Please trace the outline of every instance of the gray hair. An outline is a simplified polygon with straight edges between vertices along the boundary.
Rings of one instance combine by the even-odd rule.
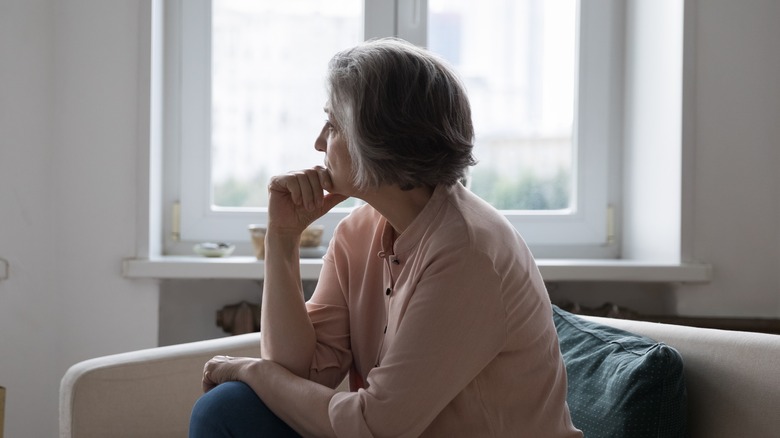
[[[474,137],[470,106],[464,87],[451,67],[443,60],[430,52],[399,39],[386,38],[369,41],[338,53],[330,60],[328,80],[330,107],[336,125],[345,135],[354,167],[355,185],[364,189],[387,184],[396,184],[405,190],[423,186],[452,185],[464,177],[468,167],[476,163],[472,153]]]

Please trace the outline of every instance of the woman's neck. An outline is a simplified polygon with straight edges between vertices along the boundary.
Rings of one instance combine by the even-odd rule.
[[[397,186],[382,186],[363,197],[363,200],[369,204],[381,214],[390,224],[395,230],[397,235],[403,233],[425,207],[432,196],[434,191],[434,187],[420,187],[409,190],[402,190]]]

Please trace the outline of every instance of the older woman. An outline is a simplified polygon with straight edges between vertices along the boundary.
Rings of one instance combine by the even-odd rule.
[[[329,100],[325,106],[326,120],[314,147],[325,154],[325,165],[274,177],[269,184],[269,211],[262,313],[262,358],[215,357],[204,366],[203,386],[206,392],[193,409],[190,436],[267,436],[410,437],[422,436],[443,437],[578,437],[582,434],[572,425],[566,401],[566,377],[545,286],[531,254],[516,231],[496,210],[459,184],[473,160],[472,151],[473,130],[468,99],[458,78],[443,61],[426,51],[396,39],[370,41],[335,55],[328,69]],[[304,303],[300,282],[298,242],[303,229],[349,196],[366,201],[339,224],[330,243],[315,292],[309,301]],[[333,390],[349,374],[351,393]]]

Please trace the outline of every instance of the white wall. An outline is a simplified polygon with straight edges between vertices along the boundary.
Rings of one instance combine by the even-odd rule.
[[[624,225],[636,234],[624,242],[626,255],[647,259],[672,259],[653,247],[652,242],[662,243],[661,248],[676,247],[666,243],[679,239],[682,260],[708,263],[713,266],[713,280],[705,284],[628,284],[566,283],[552,285],[550,293],[554,299],[576,301],[588,306],[596,306],[608,301],[650,314],[666,312],[694,316],[780,317],[780,85],[780,25],[780,2],[773,0],[687,0],[685,6],[685,41],[683,65],[688,75],[682,91],[684,101],[682,134],[674,131],[652,132],[654,122],[661,129],[669,128],[668,115],[657,103],[668,101],[668,95],[629,96],[627,110],[653,119],[640,126],[627,126],[625,139],[643,144],[642,156],[628,150],[626,160],[635,162],[633,172],[644,172],[653,167],[654,177],[678,179],[673,170],[683,168],[681,197],[663,184],[649,185],[636,174],[627,175],[625,190],[641,199],[627,199],[626,203],[663,207],[670,199],[654,196],[665,191],[682,204],[680,217],[664,217],[656,211],[641,211],[639,216],[626,215]],[[670,35],[666,26],[653,29],[631,28],[628,32],[630,43],[657,45]],[[674,6],[674,0],[658,1],[630,0],[628,9],[634,20],[665,7]],[[645,75],[648,69],[658,69],[658,61],[642,67],[646,59],[636,59],[629,52],[626,56],[629,88],[632,80]],[[681,136],[684,146],[682,156],[669,156],[668,144],[661,144],[653,151],[653,142],[675,141]],[[683,229],[681,237],[666,231],[668,224],[679,220]],[[651,81],[668,80],[668,70],[662,69]],[[652,167],[660,158],[669,165]],[[656,39],[646,39],[654,32],[660,36]]]
[[[773,0],[753,0],[736,2],[727,0],[697,0],[695,4],[693,52],[694,62],[692,114],[693,171],[690,175],[692,208],[688,233],[691,240],[691,254],[694,259],[712,264],[715,269],[711,284],[680,287],[677,296],[677,311],[683,314],[696,314],[779,317],[780,313],[780,85],[780,25],[780,2]]]
[[[126,280],[120,275],[121,259],[135,255],[136,233],[136,155],[143,144],[138,134],[139,52],[140,1],[67,0],[0,0],[0,256],[10,263],[9,279],[0,281],[0,385],[7,387],[6,437],[51,437],[57,435],[59,380],[72,363],[95,356],[156,345],[158,330],[158,287],[152,282]]]
[[[145,144],[138,131],[140,7],[144,0],[0,0],[0,256],[10,262],[10,278],[0,281],[0,384],[7,387],[6,437],[55,437],[57,424],[57,396],[59,380],[69,365],[88,357],[156,345],[158,327],[158,286],[152,282],[123,279],[120,274],[121,259],[134,255],[136,238],[136,155]],[[637,304],[653,306],[653,291],[661,288],[659,309],[671,308],[685,314],[780,316],[780,171],[780,87],[776,87],[780,72],[780,27],[773,22],[780,16],[780,3],[772,0],[698,0],[694,12],[694,64],[692,131],[693,172],[682,177],[690,180],[690,216],[687,220],[692,259],[714,264],[714,278],[710,284],[673,286],[610,285],[603,288],[605,299],[632,304],[631,293],[639,293]],[[557,292],[579,293],[584,286],[562,284]],[[589,290],[600,290],[599,285],[588,284]]]
[[[48,273],[55,268],[57,245],[53,238],[56,231],[51,219],[56,216],[52,194],[55,166],[52,154],[52,102],[53,90],[51,79],[53,44],[52,20],[45,1],[21,2],[0,2],[0,256],[9,262],[9,279],[0,282],[0,385],[7,387],[6,430],[8,437],[22,437],[25,430],[33,430],[36,436],[53,436],[57,407],[56,389],[62,365],[58,362],[61,329],[59,309],[63,301],[62,295],[54,292],[58,285],[56,278]],[[32,412],[44,418],[45,427],[36,426]]]
[[[684,4],[678,0],[629,0],[626,7],[623,108],[624,125],[622,129],[623,147],[622,257],[635,260],[681,262],[681,180],[682,158],[681,149],[682,127],[683,31]]]

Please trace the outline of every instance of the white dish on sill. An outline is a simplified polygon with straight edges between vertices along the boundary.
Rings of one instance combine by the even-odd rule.
[[[195,253],[205,257],[225,257],[231,255],[235,249],[235,245],[221,242],[205,242],[194,245],[193,250]]]

